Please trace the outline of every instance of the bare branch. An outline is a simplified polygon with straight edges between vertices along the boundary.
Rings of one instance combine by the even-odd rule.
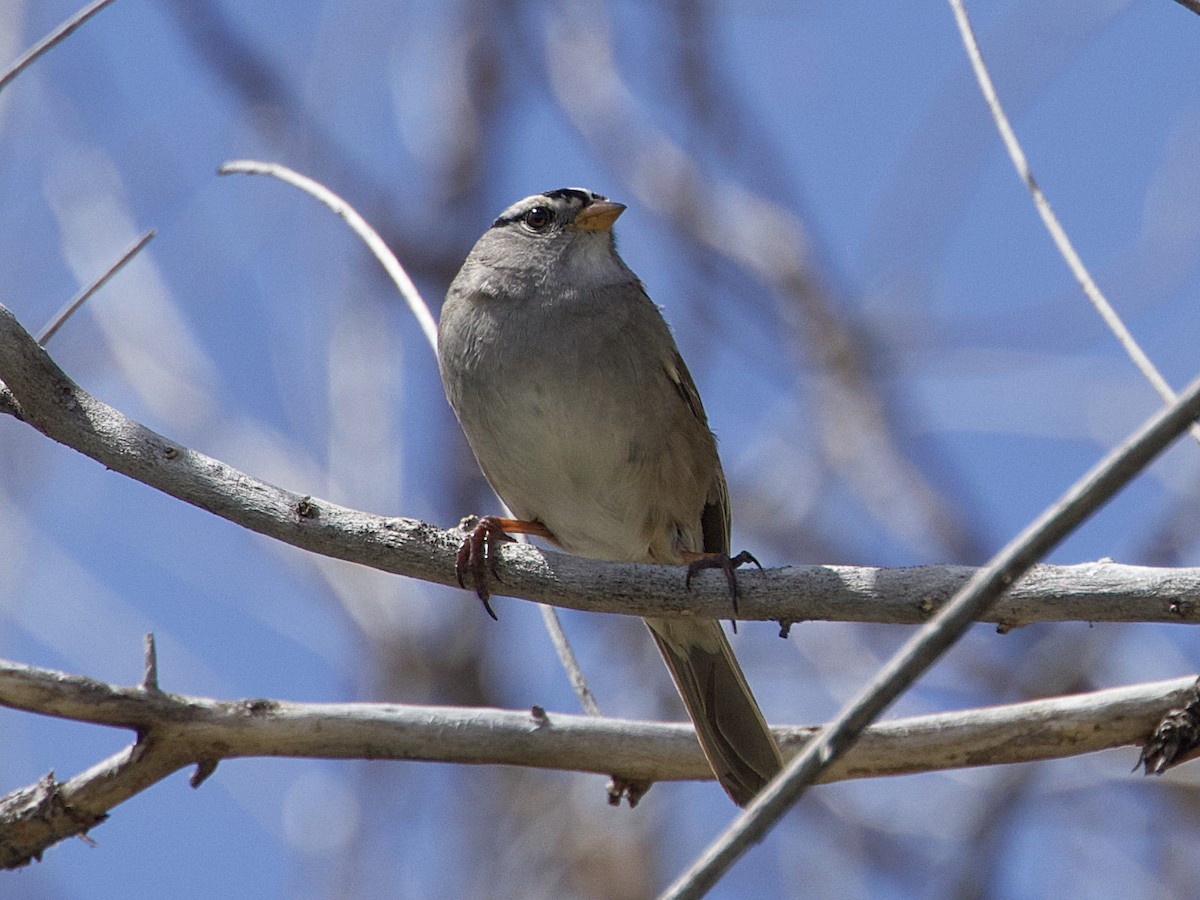
[[[629,781],[704,780],[713,776],[688,724],[653,723],[553,713],[379,704],[301,704],[270,700],[222,701],[105,684],[84,677],[0,661],[0,705],[76,721],[133,729],[141,736],[135,744],[64,783],[50,777],[0,800],[0,866],[13,867],[38,857],[48,845],[96,826],[113,807],[180,769],[196,764],[200,779],[222,760],[244,757],[423,760],[471,764],[510,765],[606,774],[616,771]],[[1032,702],[896,720],[870,727],[854,750],[821,777],[827,781],[1066,757],[1145,741],[1167,712],[1193,698],[1197,679],[1190,677]],[[787,756],[802,750],[817,729],[792,727],[775,729]]]
[[[93,0],[93,2],[71,16],[14,62],[11,66],[0,75],[0,91],[4,90],[21,72],[43,55],[62,41],[94,15],[114,1],[112,0]]]
[[[976,573],[937,616],[910,639],[799,755],[792,759],[735,820],[664,893],[664,898],[701,897],[748,848],[760,840],[828,766],[853,745],[860,733],[957,640],[976,617],[986,611],[1005,590],[1043,556],[1131,480],[1200,415],[1200,377],[1191,384],[1180,398],[1146,422],[1137,432],[1109,454]]]
[[[72,382],[4,307],[0,306],[0,379],[8,385],[23,417],[41,432],[120,473],[248,529],[316,553],[447,586],[455,586],[454,557],[463,536],[417,520],[369,514],[279,488],[153,432],[95,398]],[[796,622],[809,619],[925,623],[977,570],[968,567],[862,568],[838,566],[795,566],[739,575],[740,618]],[[727,590],[721,578],[696,578],[688,591],[676,567],[599,562],[512,543],[500,550],[504,594],[568,608],[643,616],[729,616]],[[1069,567],[1038,567],[985,616],[1006,628],[1041,621],[1111,621],[1200,622],[1200,568],[1160,569],[1099,563]]]

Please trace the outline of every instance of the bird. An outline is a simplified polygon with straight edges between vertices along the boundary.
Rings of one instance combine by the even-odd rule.
[[[696,386],[659,308],[617,252],[612,225],[627,207],[584,188],[563,188],[527,197],[506,208],[477,241],[449,287],[439,318],[438,355],[443,388],[486,479],[516,518],[484,517],[465,540],[457,558],[459,584],[468,572],[490,615],[488,575],[495,575],[495,542],[515,533],[535,534],[573,555],[599,560],[688,565],[687,581],[699,568],[724,568],[736,603],[735,566],[754,558],[745,552],[730,560],[730,500],[714,437]],[[694,725],[699,743],[718,781],[736,804],[744,807],[782,767],[780,751],[719,622],[705,617],[644,618]]]

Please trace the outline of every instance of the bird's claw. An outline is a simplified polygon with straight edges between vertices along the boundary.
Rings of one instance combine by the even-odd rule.
[[[455,569],[458,586],[466,588],[464,575],[470,571],[475,592],[490,617],[499,620],[490,603],[489,573],[496,581],[501,581],[498,570],[498,543],[513,540],[504,530],[500,518],[493,516],[486,516],[478,519],[470,529],[456,554]]]
[[[685,586],[689,591],[693,576],[700,571],[707,569],[719,569],[724,573],[728,585],[734,616],[738,614],[738,604],[740,596],[735,570],[745,564],[752,563],[761,570],[763,568],[757,559],[747,551],[743,550],[731,558],[727,553],[712,553],[699,556],[688,563]]]

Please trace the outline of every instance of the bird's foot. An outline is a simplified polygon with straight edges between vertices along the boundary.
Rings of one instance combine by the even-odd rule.
[[[470,572],[475,591],[489,616],[494,620],[498,620],[490,602],[489,575],[498,582],[502,580],[498,571],[499,543],[515,541],[511,534],[531,534],[553,540],[553,536],[541,522],[488,516],[480,518],[468,517],[459,524],[468,532],[456,554],[455,571],[459,586],[465,588],[465,574]]]
[[[686,554],[689,557],[685,582],[685,586],[689,591],[693,576],[704,569],[717,569],[723,572],[728,585],[734,616],[738,614],[738,604],[740,595],[735,570],[744,564],[752,563],[762,571],[762,566],[752,554],[743,550],[732,558],[725,553]],[[736,631],[736,619],[733,627]]]

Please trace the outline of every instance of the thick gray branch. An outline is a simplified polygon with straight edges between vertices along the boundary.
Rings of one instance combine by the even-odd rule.
[[[196,764],[201,781],[220,760],[245,757],[363,758],[508,765],[609,774],[644,782],[712,778],[689,725],[654,723],[530,711],[365,704],[303,704],[266,700],[219,701],[130,687],[118,687],[58,672],[0,661],[0,705],[77,721],[132,729],[140,735],[139,742],[64,783],[50,777],[0,800],[0,866],[11,867],[34,859],[50,844],[98,825],[113,807],[181,768]],[[827,781],[1056,758],[1144,742],[1168,710],[1184,705],[1196,687],[1196,678],[1187,678],[996,707],[895,720],[873,726],[849,754],[822,776]],[[786,755],[797,753],[816,728],[776,728]]]
[[[11,394],[0,388],[0,412],[19,410],[24,419],[51,438],[89,456],[111,469],[244,527],[313,552],[436,583],[454,585],[454,555],[462,536],[416,520],[372,515],[278,488],[153,432],[95,398],[71,381],[4,307],[0,306],[0,379]],[[832,566],[796,566],[740,573],[741,618],[791,622],[825,620],[919,623],[928,619],[976,571],[970,568],[937,566],[897,569]],[[1011,627],[1039,621],[1200,622],[1200,569],[1156,569],[1098,563],[1071,567],[1038,566],[989,611],[987,620]],[[503,594],[576,609],[638,615],[729,616],[728,598],[722,578],[700,576],[689,593],[676,567],[601,563],[515,544],[502,549]]]

